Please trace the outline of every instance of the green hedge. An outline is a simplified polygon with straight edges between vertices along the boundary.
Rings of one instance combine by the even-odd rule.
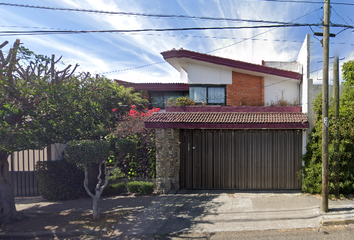
[[[44,199],[52,201],[70,200],[73,199],[83,198],[88,196],[83,186],[84,173],[82,170],[78,169],[76,165],[68,162],[64,160],[59,160],[57,161],[53,161],[37,162],[36,167],[38,184],[40,193]]]
[[[109,183],[104,190],[102,196],[107,197],[120,195],[127,192],[127,189],[125,183],[121,182],[117,182],[119,183],[113,183],[111,184]]]
[[[153,193],[154,189],[154,185],[152,182],[135,181],[127,183],[127,188],[128,192],[133,193],[137,193],[143,195],[148,195]]]

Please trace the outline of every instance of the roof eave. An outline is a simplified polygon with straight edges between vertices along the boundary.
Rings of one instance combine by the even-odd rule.
[[[130,87],[134,88],[137,91],[145,90],[148,91],[189,91],[189,84],[181,83],[133,83],[120,80],[115,80],[117,83],[126,87]]]
[[[182,49],[180,50],[174,50],[166,51],[161,53],[164,59],[167,61],[179,71],[179,67],[172,65],[173,59],[178,59],[183,58],[195,60],[233,68],[264,74],[268,74],[297,80],[302,81],[302,74],[296,72],[279,69],[265,66],[256,64],[239,61],[215,56]]]
[[[222,123],[161,123],[149,122],[145,122],[145,128],[163,128],[186,129],[305,129],[309,128],[309,122],[301,123],[241,123],[243,124],[238,123],[234,124]]]

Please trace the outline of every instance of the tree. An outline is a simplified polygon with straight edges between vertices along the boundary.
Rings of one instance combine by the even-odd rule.
[[[54,54],[51,59],[41,55],[37,55],[20,45],[20,41],[17,39],[6,58],[0,50],[1,69],[0,74],[0,178],[0,223],[6,222],[16,218],[16,211],[13,193],[9,180],[9,166],[7,159],[12,152],[30,149],[39,149],[53,143],[66,143],[72,140],[82,140],[86,139],[93,140],[104,138],[116,125],[133,104],[137,105],[141,110],[147,102],[139,93],[134,93],[132,88],[125,88],[106,78],[98,76],[93,77],[88,73],[73,75],[78,65],[71,70],[71,64],[62,70],[57,70],[56,66],[60,59],[55,60]],[[1,49],[8,43],[6,42],[0,45]],[[114,107],[117,111],[111,111]]]
[[[55,97],[48,100],[48,102],[43,102],[38,108],[38,125],[44,126],[46,130],[56,137],[56,141],[65,143],[74,140],[93,140],[102,138],[109,134],[112,129],[115,128],[117,123],[121,121],[123,117],[133,104],[137,105],[140,109],[144,108],[147,102],[139,93],[135,93],[132,88],[126,88],[113,81],[104,77],[91,77],[90,74],[82,74],[72,79],[56,89]],[[116,108],[116,112],[111,110]]]
[[[342,70],[344,82],[342,84],[344,88],[343,93],[340,99],[340,117],[339,121],[340,141],[339,139],[340,146],[339,150],[340,156],[339,162],[334,159],[334,141],[336,141],[336,127],[335,125],[333,108],[330,104],[329,113],[329,193],[334,192],[336,179],[336,174],[335,172],[336,166],[339,166],[339,186],[340,194],[351,194],[354,190],[354,61],[351,61],[344,63]],[[310,140],[307,146],[307,152],[303,158],[305,162],[303,187],[306,192],[315,193],[321,193],[322,169],[322,137],[322,96],[320,93],[316,98],[314,104],[314,109],[316,113],[315,126],[313,131],[310,135]]]
[[[137,111],[135,105],[133,105],[129,112],[118,124],[116,128],[109,134],[115,138],[122,139],[126,139],[130,141],[134,142],[136,147],[134,153],[129,155],[121,161],[119,163],[120,170],[129,178],[135,178],[139,177],[154,178],[156,175],[156,157],[155,134],[155,130],[150,128],[145,128],[144,121],[155,112],[159,112],[161,108],[154,108],[145,112]]]
[[[37,110],[39,104],[47,101],[52,90],[66,80],[70,78],[76,69],[77,64],[72,71],[70,65],[60,71],[55,69],[55,65],[61,60],[54,61],[54,54],[52,59],[39,55],[37,55],[20,45],[20,40],[17,39],[5,58],[2,48],[9,43],[6,41],[0,45],[0,137],[0,223],[10,221],[16,217],[16,211],[13,193],[9,180],[9,165],[7,159],[12,152],[28,149],[37,149],[42,148],[49,143],[45,128],[39,127],[37,119],[38,115]]]
[[[85,173],[84,186],[86,191],[93,201],[93,219],[98,220],[100,216],[99,205],[99,201],[103,191],[107,185],[109,181],[109,177],[111,173],[117,166],[119,161],[121,161],[127,154],[133,150],[133,144],[129,141],[122,139],[118,139],[115,143],[114,147],[118,153],[117,156],[109,156],[112,154],[111,147],[111,142],[104,140],[91,140],[73,141],[69,142],[66,148],[65,153],[65,158],[72,162],[82,165],[84,169]],[[88,186],[88,167],[94,163],[98,164],[99,173],[97,178],[98,182],[95,188],[95,192],[93,194],[90,190]]]

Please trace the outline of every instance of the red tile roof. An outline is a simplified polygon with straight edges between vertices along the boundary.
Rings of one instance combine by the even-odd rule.
[[[235,112],[265,112],[269,113],[271,112],[276,113],[274,112],[281,113],[279,112],[288,113],[296,112],[301,113],[302,111],[302,107],[300,106],[218,106],[208,105],[206,106],[167,106],[166,108],[166,112],[230,112],[228,113]]]
[[[205,112],[166,112],[164,113],[156,113],[149,117],[145,123],[146,127],[153,128],[243,128],[247,129],[254,128],[296,128],[294,129],[308,128],[308,119],[306,114],[302,113],[266,113],[252,112],[254,113],[247,112],[241,113]]]

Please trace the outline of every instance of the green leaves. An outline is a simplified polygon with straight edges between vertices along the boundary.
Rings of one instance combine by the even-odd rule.
[[[102,140],[84,140],[80,141],[71,141],[68,143],[64,153],[64,157],[70,162],[78,163],[82,164],[84,163],[88,164],[95,163],[99,163],[107,160],[110,154],[110,142]]]
[[[348,194],[354,191],[354,113],[354,61],[349,61],[343,65],[343,78],[345,81],[343,84],[344,88],[343,93],[340,99],[340,116],[339,123],[335,123],[333,108],[330,104],[329,113],[330,122],[329,127],[329,193],[333,192],[336,179],[335,169],[339,165],[339,185],[341,194]],[[304,176],[303,186],[305,191],[312,193],[321,193],[322,169],[322,97],[319,93],[314,102],[314,109],[316,113],[315,126],[314,130],[310,135],[310,140],[307,146],[307,152],[303,157],[306,166],[303,168]],[[336,140],[336,126],[339,126],[340,134],[340,146],[339,151],[340,157],[339,161],[334,160],[335,151],[333,146]]]
[[[349,86],[354,86],[354,59],[343,64],[342,70],[343,76],[344,81],[345,79],[344,85]]]

